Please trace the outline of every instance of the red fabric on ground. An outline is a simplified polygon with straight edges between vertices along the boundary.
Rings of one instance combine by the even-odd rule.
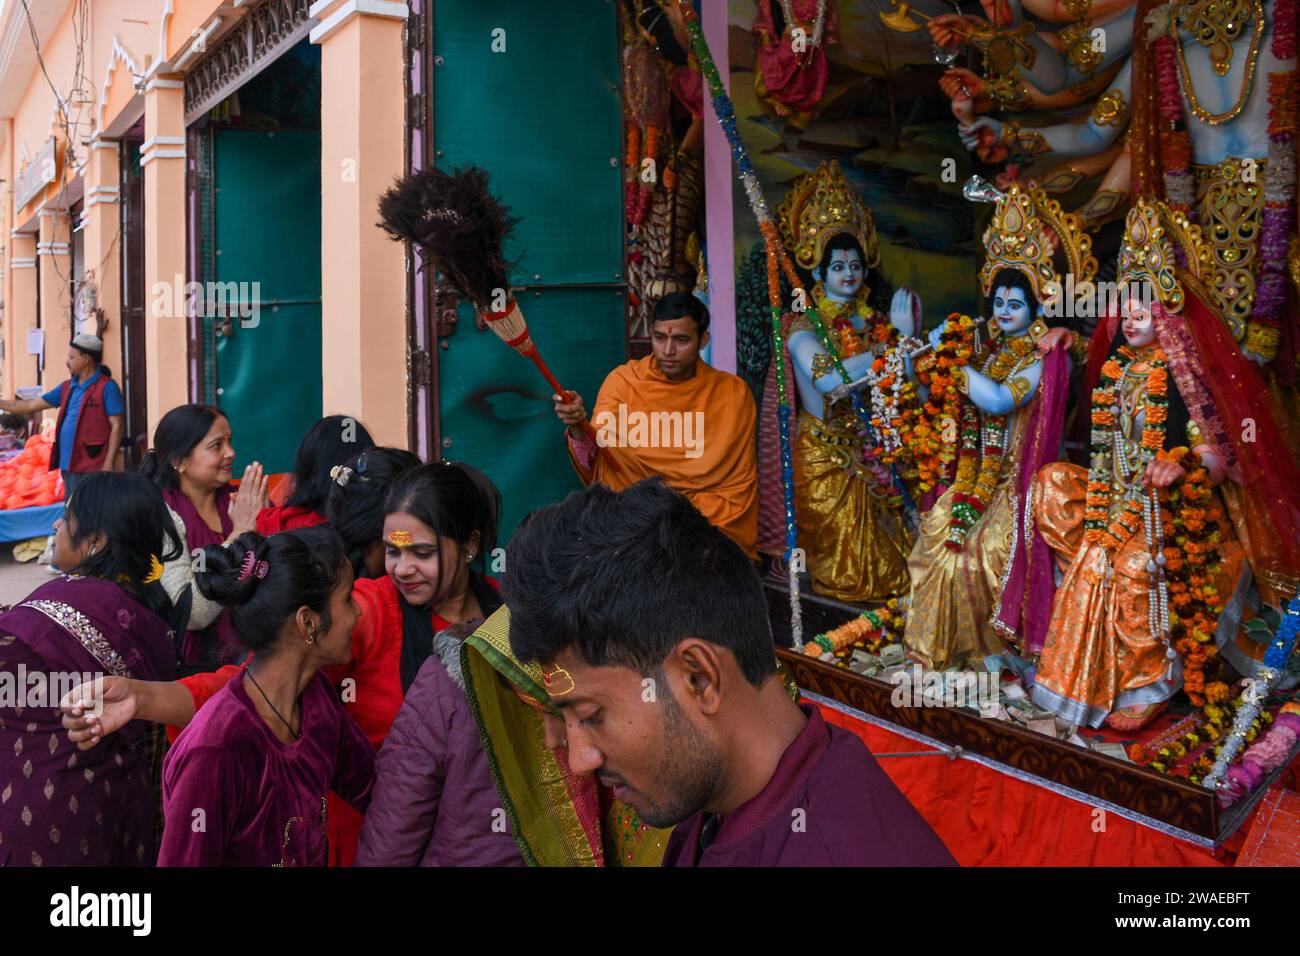
[[[928,822],[962,866],[1228,866],[1249,822],[1219,855],[1105,811],[1103,818],[1094,807],[966,759],[927,756],[884,758],[879,761],[890,777]],[[918,742],[856,719],[833,708],[819,704],[826,721],[850,730],[858,735],[874,753],[909,752],[929,749]],[[1094,832],[1094,826],[1104,825],[1104,832]]]

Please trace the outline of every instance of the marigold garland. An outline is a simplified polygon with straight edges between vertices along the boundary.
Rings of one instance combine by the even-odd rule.
[[[814,637],[803,646],[803,654],[820,659],[826,654],[835,655],[850,648],[859,648],[873,654],[878,653],[882,647],[901,642],[906,616],[907,598],[891,598],[884,606],[866,611],[857,617],[832,630]]]
[[[1165,352],[1157,347],[1142,353],[1125,344],[1118,351],[1118,356],[1105,361],[1092,396],[1092,450],[1085,505],[1085,541],[1102,545],[1112,557],[1141,527],[1145,492],[1140,480],[1147,467],[1163,447],[1167,422],[1168,378]],[[1139,358],[1147,370],[1147,384],[1142,411],[1145,415],[1144,427],[1132,473],[1135,479],[1122,502],[1115,501],[1114,486],[1120,480],[1115,471],[1114,456],[1126,443],[1126,436],[1119,434],[1118,417],[1121,383]]]
[[[953,313],[949,317],[937,347],[917,362],[914,370],[919,383],[929,388],[926,401],[915,408],[904,411],[899,427],[901,439],[915,465],[918,489],[923,495],[947,477],[949,467],[956,455],[956,443],[944,440],[948,429],[959,426],[964,398],[956,382],[961,368],[969,363],[974,351],[974,322],[969,316]]]
[[[1199,707],[1228,701],[1228,686],[1217,678],[1218,653],[1215,636],[1223,599],[1215,584],[1222,565],[1220,550],[1223,516],[1216,502],[1209,474],[1198,455],[1184,447],[1160,454],[1161,459],[1177,462],[1186,472],[1185,478],[1166,492],[1173,519],[1173,533],[1165,549],[1167,585],[1172,613],[1170,620],[1170,642],[1184,658],[1184,689],[1192,703]]]
[[[981,412],[969,399],[963,403],[957,475],[953,485],[954,492],[949,532],[944,544],[949,550],[960,551],[969,532],[983,515],[995,491],[1003,464],[1003,448],[1009,416]],[[1000,348],[985,361],[982,375],[1000,384],[1023,365],[1026,358],[1032,355],[1036,347],[1035,339],[1028,334],[1006,339]]]

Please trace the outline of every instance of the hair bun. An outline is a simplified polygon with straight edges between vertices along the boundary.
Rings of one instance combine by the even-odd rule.
[[[254,531],[242,534],[227,546],[209,545],[202,550],[202,564],[195,572],[195,581],[201,593],[223,606],[234,607],[247,603],[269,568],[266,558],[268,548],[266,539]]]

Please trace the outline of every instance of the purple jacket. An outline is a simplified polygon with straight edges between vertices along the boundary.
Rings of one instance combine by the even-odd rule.
[[[377,758],[375,787],[363,826],[356,866],[521,866],[525,864],[512,835],[495,786],[466,693],[460,679],[459,654],[461,640],[449,628],[435,637],[435,653],[424,663],[408,691]]]
[[[883,771],[860,739],[842,728],[827,725],[819,710],[807,704],[800,706],[808,718],[805,727],[786,750],[766,787],[723,819],[708,847],[700,851],[701,835],[706,815],[701,812],[678,824],[671,837],[662,865],[679,867],[712,866],[954,866],[954,860],[938,837]]]

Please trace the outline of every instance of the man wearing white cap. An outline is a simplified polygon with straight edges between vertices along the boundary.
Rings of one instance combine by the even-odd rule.
[[[65,498],[71,497],[80,478],[89,472],[113,470],[124,432],[124,404],[122,394],[108,367],[101,364],[103,341],[96,335],[82,334],[75,337],[69,347],[66,365],[72,377],[39,397],[25,400],[0,400],[0,410],[27,415],[49,408],[59,408],[50,468],[61,468],[65,486]]]

